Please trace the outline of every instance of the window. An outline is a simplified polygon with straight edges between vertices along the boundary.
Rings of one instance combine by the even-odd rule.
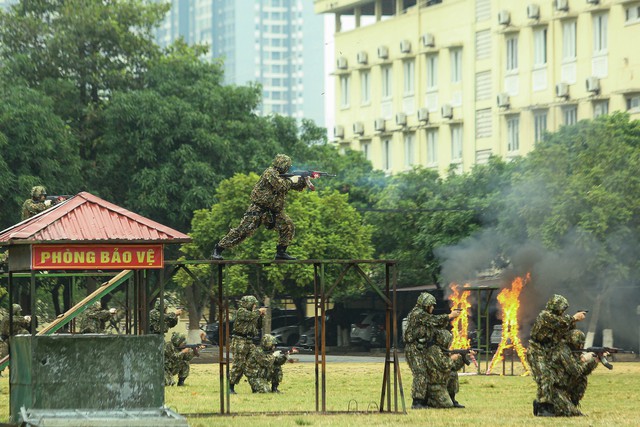
[[[438,157],[437,156],[438,134],[438,129],[434,128],[435,129],[428,129],[426,133],[427,149],[427,165],[433,165],[437,164]]]
[[[382,99],[388,99],[392,97],[392,71],[391,66],[382,66],[381,69],[382,91]]]
[[[507,151],[510,153],[516,153],[519,149],[519,116],[512,116],[507,119],[507,140],[508,144]]]
[[[438,55],[429,55],[426,57],[427,81],[427,90],[432,90],[437,88],[438,80]]]
[[[404,95],[409,96],[414,94],[414,89],[415,81],[414,74],[415,64],[413,60],[408,60],[403,63],[404,90]]]
[[[350,93],[349,95],[350,87],[350,75],[341,75],[340,80],[340,84],[341,88],[340,93],[341,104],[341,108],[348,108],[350,104]]]
[[[608,114],[608,100],[600,100],[602,101],[597,101],[593,103],[593,112],[594,118],[599,117],[599,116]]]
[[[362,141],[361,144],[361,149],[366,160],[371,160],[371,155],[370,151],[371,145],[370,141]]]
[[[568,21],[563,23],[563,40],[562,57],[564,62],[570,61],[574,61],[576,58],[576,21]]]
[[[462,49],[457,48],[450,51],[451,69],[451,83],[457,83],[461,82],[462,76]]]
[[[608,44],[608,14],[593,15],[593,35],[594,39],[593,52],[595,54],[603,54],[607,52]]]
[[[462,125],[452,125],[451,128],[451,152],[452,162],[462,162]]]
[[[517,71],[518,67],[518,35],[507,37],[506,42],[506,68],[507,72],[512,71]]]
[[[408,133],[404,135],[404,165],[405,169],[410,169],[415,162],[415,135],[412,133]]]
[[[537,143],[542,141],[544,134],[547,129],[547,110],[534,112],[534,142]]]
[[[370,85],[370,70],[364,70],[360,72],[361,93],[361,104],[365,105],[370,103],[371,88]]]
[[[382,147],[382,153],[383,157],[382,161],[383,165],[383,169],[387,171],[391,169],[391,140],[387,139],[386,138],[383,142]]]
[[[573,105],[572,106],[568,106],[563,108],[562,113],[563,111],[563,123],[568,126],[573,125],[577,123],[577,106]]]
[[[640,96],[639,94],[635,94],[626,98],[627,106],[627,110],[631,111],[632,112],[639,112],[640,110]]]
[[[547,64],[547,27],[535,30],[534,31],[534,66],[543,66]]]
[[[640,22],[640,5],[636,4],[629,7],[625,10],[625,22],[628,23],[633,23]]]

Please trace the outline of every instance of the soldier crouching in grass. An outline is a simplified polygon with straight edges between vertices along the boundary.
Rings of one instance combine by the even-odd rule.
[[[258,309],[258,301],[256,297],[248,295],[242,297],[239,302],[239,307],[236,313],[230,348],[232,354],[233,364],[229,377],[229,390],[230,394],[237,394],[235,390],[235,385],[239,383],[243,375],[246,375],[248,359],[256,346],[253,342],[253,338],[259,336],[262,327],[264,315],[266,314],[266,308],[262,307]]]
[[[428,381],[426,355],[426,350],[433,345],[434,331],[447,327],[450,320],[460,316],[460,311],[456,310],[448,314],[436,315],[432,314],[436,304],[436,298],[428,292],[422,292],[418,298],[416,305],[409,314],[407,318],[407,323],[403,338],[405,343],[405,356],[413,376],[411,395],[413,400],[411,408],[416,409],[427,408],[427,387]]]
[[[283,379],[283,374],[282,365],[289,360],[289,352],[284,353],[276,350],[277,341],[275,337],[269,334],[265,334],[261,341],[261,345],[254,348],[249,357],[246,374],[252,389],[252,393],[280,393],[278,387]],[[291,352],[296,352],[295,347]]]
[[[164,356],[165,386],[175,385],[174,376],[178,376],[177,386],[184,386],[186,378],[190,375],[190,362],[197,354],[197,349],[185,347],[186,343],[186,337],[183,333],[173,332],[171,340],[165,343]]]

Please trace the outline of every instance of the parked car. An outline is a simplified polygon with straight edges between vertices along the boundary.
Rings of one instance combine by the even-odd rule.
[[[371,312],[363,315],[359,322],[351,324],[351,328],[350,341],[351,345],[359,346],[363,346],[367,348],[378,347],[384,347],[386,343],[385,332],[385,312]]]
[[[298,318],[296,315],[288,314],[282,314],[287,312],[276,311],[271,320],[272,335],[277,330],[284,327],[291,327],[298,324]],[[205,333],[208,339],[212,344],[217,345],[219,336],[219,322],[213,322],[215,323],[206,324],[202,329]],[[230,331],[230,337],[233,331],[234,319],[229,319]],[[286,340],[283,344],[287,344]],[[295,329],[297,332],[297,327]],[[297,340],[297,335],[295,339]]]
[[[278,341],[278,345],[282,345],[293,346],[297,341],[300,333],[299,330],[299,326],[300,322],[297,315],[283,315],[285,316],[276,317],[271,319],[271,333]]]
[[[298,341],[295,346],[308,350],[315,349],[315,317],[310,317],[305,320],[305,328]],[[337,346],[337,326],[327,318],[325,322],[327,329],[325,337],[325,342],[327,346]],[[320,329],[319,334],[323,331]]]
[[[219,335],[219,322],[214,322],[216,323],[211,323],[207,324],[203,327],[201,329],[205,332],[207,340],[214,345],[218,345]],[[234,331],[233,330],[234,319],[230,319],[229,322],[230,327],[230,331]]]

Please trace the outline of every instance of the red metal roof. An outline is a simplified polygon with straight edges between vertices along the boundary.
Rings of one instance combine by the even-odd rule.
[[[87,192],[81,192],[68,200],[0,232],[0,246],[14,244],[55,243],[152,243],[183,243],[190,242],[191,238],[187,235],[106,201]]]

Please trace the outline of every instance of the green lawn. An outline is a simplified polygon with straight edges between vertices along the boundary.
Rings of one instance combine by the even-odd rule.
[[[611,372],[600,365],[590,378],[588,389],[581,409],[588,416],[566,419],[533,417],[531,410],[535,391],[534,383],[530,376],[466,375],[461,377],[461,391],[458,399],[467,409],[435,410],[407,410],[407,414],[378,413],[383,372],[383,363],[327,363],[327,410],[335,413],[315,414],[315,366],[311,363],[286,364],[281,394],[252,394],[248,384],[244,381],[235,388],[239,394],[231,397],[231,416],[210,415],[205,417],[192,415],[218,413],[220,407],[218,365],[194,364],[186,387],[167,387],[166,392],[166,404],[175,411],[188,415],[190,426],[245,426],[249,424],[264,426],[335,426],[390,426],[403,425],[468,426],[567,425],[640,426],[640,362],[617,363]],[[0,380],[0,421],[8,420],[8,380],[6,372]],[[410,392],[411,376],[406,364],[402,362],[401,371],[407,407],[411,404]],[[288,415],[273,414],[281,411]],[[344,413],[350,409],[355,413]]]

